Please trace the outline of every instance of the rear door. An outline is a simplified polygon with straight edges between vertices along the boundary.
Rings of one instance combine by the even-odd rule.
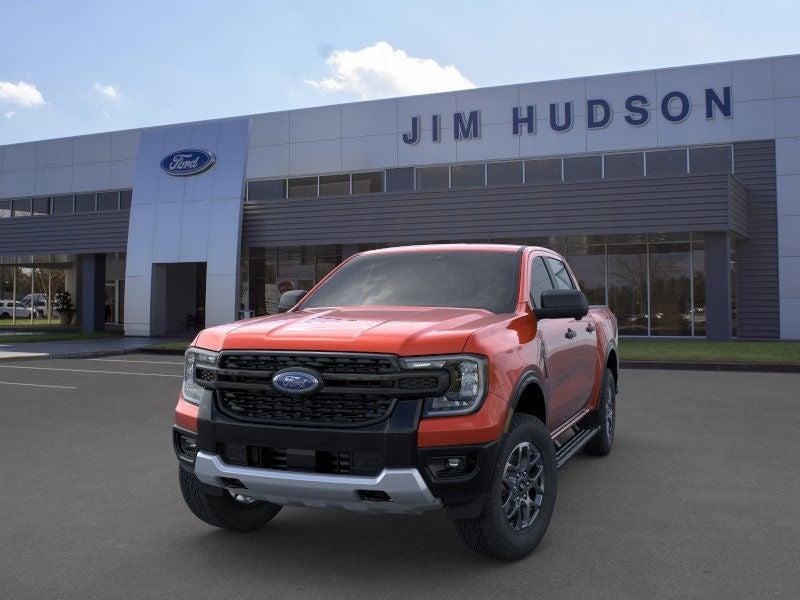
[[[580,320],[570,319],[564,319],[566,327],[570,333],[570,344],[568,360],[569,364],[567,368],[568,374],[569,399],[566,404],[566,411],[565,420],[578,412],[588,404],[593,390],[597,357],[596,334],[594,320],[587,315]],[[547,256],[545,260],[554,285],[556,289],[578,289],[565,263],[553,257]]]

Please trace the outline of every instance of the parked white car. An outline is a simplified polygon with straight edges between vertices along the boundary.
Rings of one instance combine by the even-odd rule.
[[[0,319],[10,319],[15,316],[18,319],[30,319],[31,313],[30,309],[26,307],[19,301],[7,300],[0,300]]]
[[[34,311],[34,318],[44,318],[47,313],[47,301],[37,297],[35,301]],[[22,305],[26,308],[31,309],[31,297],[32,296],[28,295],[20,301]]]

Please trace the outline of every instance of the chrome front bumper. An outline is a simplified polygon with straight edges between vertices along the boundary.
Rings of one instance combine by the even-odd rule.
[[[203,482],[213,486],[226,488],[235,493],[269,501],[276,504],[293,506],[328,507],[340,507],[348,510],[362,512],[416,514],[442,507],[441,502],[433,496],[416,468],[397,468],[385,469],[375,477],[348,476],[272,470],[227,465],[216,455],[198,451],[195,463],[195,475]],[[383,492],[392,500],[382,501],[362,499],[364,493]],[[223,479],[237,479],[247,490],[226,484]]]

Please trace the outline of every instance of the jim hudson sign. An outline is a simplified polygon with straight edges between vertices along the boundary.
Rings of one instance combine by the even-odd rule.
[[[661,116],[670,123],[680,123],[686,120],[692,109],[692,102],[686,93],[677,90],[665,93],[658,103]],[[727,118],[732,117],[731,87],[725,86],[720,93],[713,88],[706,88],[704,102],[706,120],[712,120],[718,115]],[[480,110],[473,110],[468,112],[455,112],[452,116],[453,140],[466,140],[480,138]],[[651,100],[642,94],[632,94],[624,102],[625,113],[622,117],[627,124],[634,127],[645,126],[651,117]],[[537,105],[511,106],[511,131],[512,135],[536,135]],[[587,99],[586,110],[587,130],[602,129],[611,123],[614,113],[609,101],[601,98]],[[572,128],[575,120],[574,102],[549,103],[549,127],[556,132],[566,132]],[[420,141],[423,131],[422,116],[412,116],[409,130],[402,135],[403,142],[408,145],[415,145]],[[435,114],[430,117],[430,135],[433,142],[442,141],[442,115]]]

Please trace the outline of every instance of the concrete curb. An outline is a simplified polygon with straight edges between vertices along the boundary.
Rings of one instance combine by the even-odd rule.
[[[0,363],[5,362],[10,362],[30,360],[70,359],[85,358],[97,358],[109,356],[121,355],[141,352],[141,348],[131,348],[127,349],[105,350],[78,352],[44,353],[37,355],[8,357],[0,358]]]
[[[628,361],[622,360],[620,368],[627,369],[685,370],[714,371],[751,372],[796,373],[800,373],[800,364],[762,363],[741,363],[719,362],[692,362],[688,361],[680,362],[642,361]]]

